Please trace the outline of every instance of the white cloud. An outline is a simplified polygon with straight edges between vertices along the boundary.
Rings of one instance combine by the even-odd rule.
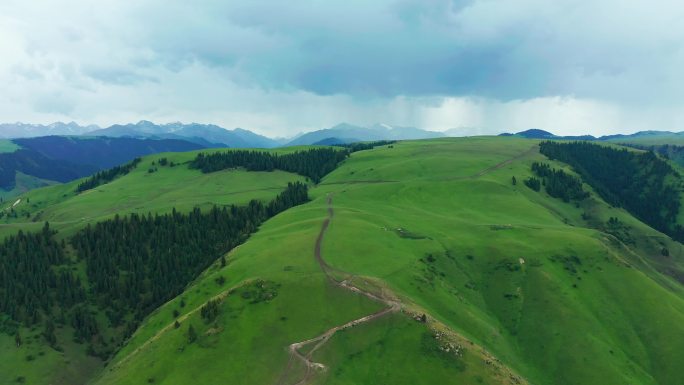
[[[102,124],[150,119],[162,122],[175,120],[217,123],[229,127],[239,126],[282,136],[347,121],[362,124],[385,122],[395,125],[411,125],[436,130],[463,127],[466,133],[495,133],[536,127],[562,134],[604,133],[650,129],[682,130],[683,117],[678,108],[684,101],[683,5],[675,1],[573,0],[510,0],[405,0],[287,3],[272,1],[207,1],[192,4],[178,0],[105,0],[94,3],[86,0],[32,1],[4,0],[0,7],[0,121],[50,122],[57,119]]]

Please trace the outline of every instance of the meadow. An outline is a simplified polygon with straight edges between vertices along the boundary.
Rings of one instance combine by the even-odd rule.
[[[10,140],[4,139],[0,139],[0,153],[6,153],[13,152],[19,149],[21,147]]]
[[[684,320],[684,292],[671,273],[681,271],[682,246],[639,222],[623,210],[606,205],[595,193],[582,203],[566,203],[530,189],[520,182],[531,175],[530,163],[545,160],[536,150],[536,141],[512,138],[468,138],[403,142],[355,154],[310,191],[313,201],[270,219],[249,241],[229,254],[227,266],[214,265],[183,293],[150,316],[94,383],[99,384],[159,383],[180,384],[195,380],[205,383],[294,383],[303,376],[304,366],[296,362],[284,380],[279,377],[288,364],[287,345],[316,336],[332,327],[376,311],[382,305],[329,283],[313,258],[313,247],[326,213],[329,196],[335,211],[321,249],[328,264],[359,277],[376,280],[402,302],[402,312],[336,333],[312,358],[329,368],[315,376],[316,383],[352,384],[371,380],[376,383],[482,383],[595,384],[678,384],[677,363],[684,359],[684,332],[678,327]],[[203,321],[197,311],[211,298],[221,299],[221,315],[211,323]],[[610,217],[617,218],[630,233],[631,242],[600,230]],[[462,349],[460,355],[447,355],[435,336],[444,332]],[[276,289],[268,300],[254,302],[254,281]],[[190,343],[187,332],[190,322],[200,338]],[[180,327],[174,328],[173,311],[179,312]],[[414,319],[415,314],[426,314],[426,324]],[[659,255],[663,246],[669,250],[668,259]]]
[[[253,199],[262,200],[271,199],[284,189],[288,182],[303,181],[304,177],[280,171],[266,172],[249,172],[242,170],[228,170],[211,174],[204,174],[196,170],[189,169],[186,163],[193,159],[197,152],[182,153],[165,153],[148,156],[128,174],[111,182],[80,193],[75,192],[80,180],[30,191],[6,201],[0,208],[7,211],[13,207],[17,214],[17,218],[6,216],[0,219],[0,236],[10,234],[22,229],[35,229],[47,221],[66,235],[70,234],[86,225],[118,215],[133,213],[141,214],[170,212],[174,208],[182,212],[188,212],[196,207],[206,211],[215,205],[245,204]],[[174,167],[158,165],[161,158],[175,163]]]

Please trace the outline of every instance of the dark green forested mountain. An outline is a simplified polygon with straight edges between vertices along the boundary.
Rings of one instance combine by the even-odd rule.
[[[597,192],[607,202],[616,206],[621,206],[646,223],[680,241],[684,240],[684,229],[678,220],[681,204],[682,183],[680,174],[667,163],[652,152],[637,152],[584,142],[563,143],[550,141],[540,143],[540,152],[552,159],[558,160],[572,166]]]
[[[21,147],[17,150],[12,152],[0,153],[0,188],[9,191],[15,187],[15,181],[17,172],[32,176],[37,178],[64,183],[92,174],[98,171],[122,164],[140,156],[163,152],[180,152],[201,149],[206,147],[191,142],[180,140],[160,140],[127,138],[77,137],[48,136],[44,137],[15,139],[12,141]]]

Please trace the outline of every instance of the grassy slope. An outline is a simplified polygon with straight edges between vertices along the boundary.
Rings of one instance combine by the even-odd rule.
[[[0,222],[0,236],[13,234],[20,230],[38,230],[46,220],[64,236],[72,233],[85,225],[110,217],[117,213],[121,215],[130,212],[169,212],[174,207],[181,211],[188,211],[196,206],[207,208],[214,204],[243,204],[252,199],[270,200],[286,187],[288,182],[302,180],[300,176],[279,171],[268,173],[264,172],[228,171],[207,175],[195,170],[190,170],[184,165],[173,167],[158,167],[158,171],[149,175],[148,170],[152,162],[164,156],[177,163],[188,161],[194,157],[194,153],[155,154],[145,158],[139,166],[128,175],[83,194],[74,194],[78,181],[30,191],[19,197],[22,201],[15,207],[20,216],[16,219],[3,218]],[[45,345],[39,335],[42,330],[40,326],[32,330],[22,329],[23,344],[19,349],[15,346],[14,337],[0,332],[0,384],[6,379],[24,377],[27,384],[73,384],[84,383],[88,377],[102,370],[102,361],[84,356],[85,346],[71,343],[71,328],[58,331],[60,344],[66,349],[64,353],[57,352]],[[16,198],[3,204],[3,209],[12,205]],[[101,325],[107,325],[102,316]]]
[[[17,150],[21,147],[13,142],[13,141],[6,139],[0,139],[0,153],[6,153],[13,152]]]
[[[243,204],[252,199],[270,199],[284,189],[288,182],[303,181],[303,177],[280,171],[268,172],[249,172],[237,170],[230,170],[212,174],[203,174],[196,170],[191,170],[184,164],[173,167],[157,167],[157,171],[152,173],[147,172],[159,158],[164,157],[176,163],[185,163],[194,158],[197,152],[159,154],[148,156],[129,174],[112,182],[79,194],[75,192],[78,181],[31,191],[17,197],[22,202],[14,208],[18,213],[18,218],[0,218],[0,236],[16,232],[20,228],[37,229],[44,221],[48,221],[61,230],[69,233],[83,227],[87,223],[93,223],[113,216],[117,214],[157,212],[168,212],[173,208],[183,212],[189,211],[194,207],[207,209],[214,205]],[[2,205],[2,209],[8,209],[17,199],[13,199]]]
[[[184,384],[192,382],[208,384],[229,383],[259,384],[276,382],[287,362],[286,346],[291,343],[317,335],[331,327],[379,310],[379,305],[329,284],[312,257],[313,244],[325,214],[323,200],[290,210],[267,222],[253,238],[229,256],[229,265],[223,269],[214,267],[202,277],[182,296],[164,306],[145,323],[107,369],[98,383],[117,384],[135,384],[153,379],[155,383]],[[250,304],[241,302],[239,292],[228,296],[222,305],[223,315],[216,324],[204,324],[195,310],[210,298],[221,295],[253,279],[262,279],[280,284],[277,297],[268,303]],[[429,378],[462,378],[481,375],[489,369],[483,367],[462,373],[458,366],[446,365],[431,365],[414,368],[414,375]],[[414,349],[415,354],[421,354],[421,346],[412,346],[406,342],[421,338],[426,330],[404,316],[394,316],[397,324],[410,331],[411,335],[400,333],[390,341],[403,349]],[[203,334],[199,343],[187,344],[186,326],[190,322]],[[174,320],[172,313],[174,309],[190,315],[187,320],[181,315],[181,328],[170,327]],[[219,276],[227,277],[227,282],[219,287],[214,280]],[[464,358],[469,362],[478,359],[474,354]],[[181,297],[186,307],[180,308]],[[370,332],[377,333],[378,329],[370,328]],[[393,357],[402,356],[396,350]],[[218,337],[213,333],[219,329]]]
[[[15,187],[11,190],[7,191],[3,189],[0,189],[0,197],[5,201],[9,201],[13,198],[16,198],[10,202],[15,202],[17,196],[24,194],[28,191],[44,187],[58,184],[58,182],[43,179],[29,175],[20,172],[16,172],[15,183]]]
[[[522,185],[512,186],[510,180],[514,174],[520,180],[529,173],[529,163],[540,156],[535,154],[476,178],[469,178],[489,164],[524,151],[529,142],[518,142],[470,139],[443,146],[443,152],[434,147],[410,146],[395,149],[397,158],[421,160],[390,165],[380,161],[381,152],[359,154],[353,170],[339,170],[326,181],[331,182],[362,174],[369,179],[400,179],[402,183],[393,183],[346,186],[346,191],[335,188],[339,212],[329,238],[329,258],[334,265],[350,271],[381,277],[399,292],[424,306],[429,312],[457,330],[490,348],[497,356],[518,369],[535,383],[675,383],[675,373],[662,369],[682,359],[684,345],[680,341],[683,334],[675,326],[682,318],[684,306],[679,285],[671,292],[653,281],[671,282],[655,272],[648,276],[619,262],[632,257],[606,249],[605,236],[594,231],[568,226],[564,222],[581,225],[582,210],[533,192]],[[619,210],[595,202],[590,208],[594,217],[617,216],[649,236],[656,236],[655,232],[640,225]],[[577,274],[570,273],[561,262],[553,262],[548,258],[555,255],[564,256],[577,255],[582,262]],[[394,229],[399,227],[428,238],[422,239],[399,239]],[[418,259],[426,253],[437,255],[432,270]],[[668,354],[662,354],[660,343],[670,338]],[[367,255],[368,249],[373,251],[373,258],[351,257]],[[661,321],[660,326],[648,321],[654,316]],[[430,180],[435,178],[455,180],[437,183]],[[348,239],[369,240],[349,243]],[[647,253],[649,244],[642,242]]]
[[[313,260],[313,243],[325,213],[325,196],[332,194],[336,211],[323,245],[325,258],[334,266],[356,274],[381,278],[414,311],[425,311],[434,319],[459,333],[467,352],[462,358],[446,360],[429,347],[428,329],[404,315],[395,315],[335,335],[314,357],[331,368],[317,381],[337,384],[380,383],[499,383],[507,378],[484,361],[480,345],[532,382],[542,384],[678,384],[677,364],[684,359],[684,292],[681,285],[653,268],[680,270],[682,247],[618,210],[593,197],[579,208],[530,190],[521,183],[511,185],[512,175],[520,182],[528,175],[530,162],[544,159],[534,149],[535,142],[511,138],[467,138],[398,143],[393,147],[357,153],[312,191],[313,202],[286,212],[266,223],[253,238],[230,255],[228,267],[211,269],[184,294],[185,308],[177,298],[148,319],[96,384],[163,383],[275,383],[287,360],[286,345],[318,335],[326,329],[372,311],[378,305],[328,285]],[[193,309],[227,289],[257,277],[280,284],[278,297],[267,303],[244,304],[235,292],[223,301],[224,312],[216,324],[204,325]],[[587,228],[605,221],[613,215],[629,226],[635,243],[626,246],[612,236]],[[200,329],[200,343],[188,344],[184,332],[187,321]],[[190,316],[178,330],[171,328],[173,308]],[[664,244],[671,251],[668,259],[657,253]],[[227,284],[218,288],[215,277],[226,276]]]

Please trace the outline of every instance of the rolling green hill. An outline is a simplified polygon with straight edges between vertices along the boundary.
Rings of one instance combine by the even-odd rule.
[[[179,295],[152,312],[106,365],[84,355],[85,345],[70,342],[70,327],[57,328],[63,354],[42,343],[41,330],[21,330],[25,342],[17,349],[13,335],[0,336],[0,373],[27,383],[153,384],[298,384],[437,384],[680,384],[678,365],[684,358],[683,246],[634,218],[625,209],[609,206],[589,184],[582,185],[590,197],[566,202],[547,193],[548,184],[536,192],[522,182],[536,176],[530,166],[539,161],[576,176],[570,167],[539,154],[537,140],[499,137],[428,140],[396,143],[354,153],[309,190],[310,202],[290,209],[266,221],[246,242],[210,266]],[[304,181],[304,177],[280,171],[256,172],[229,170],[205,173],[186,167],[197,153],[147,156],[131,173],[88,192],[75,194],[76,183],[35,190],[23,195],[12,216],[2,218],[1,234],[8,235],[20,229],[40,229],[47,219],[64,238],[88,224],[128,213],[188,211],[193,208],[272,199],[291,181]],[[157,165],[162,156],[174,161],[175,167]]]
[[[188,212],[195,208],[207,210],[216,205],[243,205],[253,199],[265,201],[272,199],[290,183],[304,180],[300,176],[279,171],[269,172],[248,172],[240,170],[223,171],[209,175],[188,168],[186,162],[195,157],[196,153],[169,153],[149,156],[128,174],[111,182],[82,193],[75,192],[79,181],[30,191],[16,198],[6,201],[1,207],[0,235],[4,237],[15,234],[19,231],[39,231],[45,221],[49,221],[52,228],[58,230],[56,238],[65,240],[85,227],[121,215],[136,213],[142,215],[150,212],[159,214],[170,213],[174,208],[180,212]],[[8,330],[13,330],[12,324],[2,315],[0,324],[6,333],[0,334],[0,351],[3,357],[0,371],[4,377],[35,383],[59,383],[63,384],[84,383],[88,377],[102,369],[102,360],[86,355],[87,344],[72,342],[73,329],[67,321],[63,327],[57,326],[56,334],[61,352],[47,346],[41,334],[43,330],[40,324],[29,329],[21,328],[22,346],[17,349],[13,333],[6,334]],[[84,278],[83,263],[75,263],[76,273]],[[100,324],[106,324],[102,313],[97,316]],[[167,158],[167,166],[158,165],[161,158]],[[170,161],[178,165],[171,168]]]
[[[214,205],[243,204],[252,199],[266,199],[274,197],[290,181],[304,181],[302,177],[279,171],[266,173],[235,170],[206,174],[188,168],[186,163],[193,159],[200,151],[183,153],[165,153],[148,156],[126,176],[82,193],[77,193],[76,189],[80,181],[76,181],[31,191],[5,203],[0,209],[7,211],[15,202],[20,201],[14,208],[17,218],[6,215],[0,219],[0,235],[13,233],[22,228],[26,229],[39,228],[45,220],[59,229],[67,232],[118,214],[157,212],[169,212],[173,208],[186,213],[194,207],[207,209]],[[179,165],[174,167],[157,165],[162,158]]]

